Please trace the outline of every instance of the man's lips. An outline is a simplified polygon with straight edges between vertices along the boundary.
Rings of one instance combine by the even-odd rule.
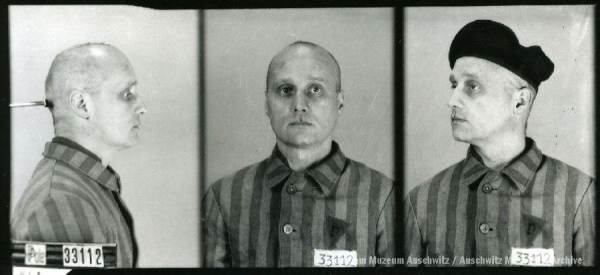
[[[451,120],[452,123],[457,123],[466,122],[466,120],[461,118],[456,117],[452,117]]]
[[[304,121],[297,121],[289,123],[290,126],[311,126],[312,124],[312,123]]]
[[[451,115],[451,121],[454,122],[463,122],[467,120],[465,119],[453,112]]]

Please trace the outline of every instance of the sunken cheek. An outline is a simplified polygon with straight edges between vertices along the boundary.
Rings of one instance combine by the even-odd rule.
[[[502,113],[498,105],[494,104],[489,104],[489,102],[478,102],[473,105],[470,111],[471,115],[475,121],[477,121],[483,124],[482,126],[486,127],[497,122],[502,120]]]
[[[268,100],[269,109],[280,112],[283,110],[285,110],[289,109],[291,105],[291,101],[289,101],[282,97],[272,96],[270,96]]]

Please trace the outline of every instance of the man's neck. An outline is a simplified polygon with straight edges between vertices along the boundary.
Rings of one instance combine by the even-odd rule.
[[[523,152],[526,146],[526,140],[524,136],[513,136],[515,137],[504,138],[496,142],[491,142],[477,145],[473,145],[476,151],[482,159],[485,165],[489,168],[496,171],[500,171],[514,160],[518,156]]]
[[[116,151],[114,150],[107,149],[95,142],[86,137],[77,136],[63,133],[64,134],[59,134],[55,135],[67,138],[75,142],[90,151],[101,159],[101,162],[104,167],[108,166],[110,160]]]
[[[317,145],[304,147],[291,146],[282,142],[278,140],[277,143],[278,148],[283,155],[286,159],[291,169],[294,171],[300,172],[305,170],[313,164],[321,160],[327,156],[330,152],[332,147],[332,141],[330,140]]]

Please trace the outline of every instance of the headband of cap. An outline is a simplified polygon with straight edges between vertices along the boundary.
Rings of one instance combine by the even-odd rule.
[[[511,71],[526,81],[537,90],[541,82],[546,80],[550,77],[554,70],[554,64],[545,54],[539,46],[533,46],[527,47],[520,45],[518,38],[510,28],[500,23],[489,20],[476,20],[464,26],[457,34],[452,42],[449,53],[450,68],[453,68],[457,59],[461,57],[470,56],[484,59],[497,64]]]

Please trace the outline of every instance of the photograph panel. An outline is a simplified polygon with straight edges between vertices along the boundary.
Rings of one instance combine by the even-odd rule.
[[[595,148],[593,132],[594,122],[593,104],[594,100],[594,6],[498,6],[494,7],[415,7],[405,8],[405,118],[406,122],[405,141],[405,156],[406,192],[443,169],[463,158],[469,145],[453,140],[450,122],[451,109],[446,105],[451,95],[451,85],[448,79],[451,69],[448,62],[448,54],[452,40],[459,30],[469,22],[480,19],[494,20],[510,27],[524,46],[539,45],[555,65],[553,75],[540,85],[540,90],[530,115],[527,131],[527,135],[533,138],[545,154],[562,160],[580,169],[589,175],[595,176]]]
[[[199,12],[191,10],[158,10],[128,6],[10,6],[11,103],[22,103],[45,100],[45,83],[55,56],[65,51],[53,71],[60,71],[60,64],[72,64],[84,50],[101,55],[106,50],[128,59],[131,68],[126,76],[136,78],[137,82],[127,88],[130,94],[119,95],[115,100],[125,99],[136,104],[134,123],[138,141],[118,148],[133,147],[119,152],[109,159],[102,148],[97,149],[93,142],[85,146],[114,169],[123,184],[117,188],[135,223],[135,238],[139,255],[136,267],[199,267],[199,196],[200,192],[199,141],[199,56]],[[14,212],[18,201],[22,198],[38,162],[42,159],[45,146],[56,134],[72,136],[54,128],[52,115],[48,108],[38,106],[11,109],[12,182],[11,207],[15,224]],[[112,105],[112,118],[105,116],[106,130],[104,139],[108,140],[120,130],[119,124],[126,116],[116,115],[116,105]],[[91,231],[95,234],[100,230],[88,215]],[[73,65],[64,70],[72,69],[65,81],[75,81]],[[99,103],[87,107],[101,113]],[[53,107],[57,111],[61,106],[58,97]],[[61,215],[69,215],[69,211],[59,207]],[[108,76],[100,85],[103,90],[108,83]],[[89,73],[95,66],[89,64],[84,67]],[[99,133],[89,131],[78,131],[92,136]],[[103,43],[111,46],[99,44],[82,45],[88,43]],[[125,261],[118,267],[129,266]],[[94,121],[93,115],[86,120]],[[66,127],[75,131],[80,128]]]
[[[393,9],[374,8],[370,9],[284,9],[258,10],[205,10],[205,58],[207,159],[206,174],[209,184],[238,169],[265,158],[270,154],[276,141],[265,113],[265,84],[268,65],[274,55],[289,44],[298,41],[306,41],[315,43],[330,51],[338,61],[342,72],[342,88],[345,93],[345,104],[333,137],[347,154],[381,171],[394,179],[393,144],[392,136],[393,130]]]
[[[406,264],[433,266],[497,266],[516,265],[553,266],[592,265],[595,255],[595,195],[594,44],[594,6],[562,6],[413,7],[404,9],[405,43],[405,138],[405,201],[404,205],[406,254],[417,260]],[[523,257],[534,255],[544,257],[542,262],[522,261]],[[418,262],[429,257],[439,261]]]
[[[375,262],[367,262],[367,255],[393,258],[393,181],[395,177],[393,112],[394,92],[394,10],[389,8],[342,9],[205,10],[205,125],[206,159],[205,232],[209,234],[202,236],[207,248],[203,253],[208,267],[230,266],[285,267],[321,266],[315,255],[329,255],[333,248],[356,260],[348,265],[373,266]],[[371,234],[380,234],[380,244],[372,244]]]

